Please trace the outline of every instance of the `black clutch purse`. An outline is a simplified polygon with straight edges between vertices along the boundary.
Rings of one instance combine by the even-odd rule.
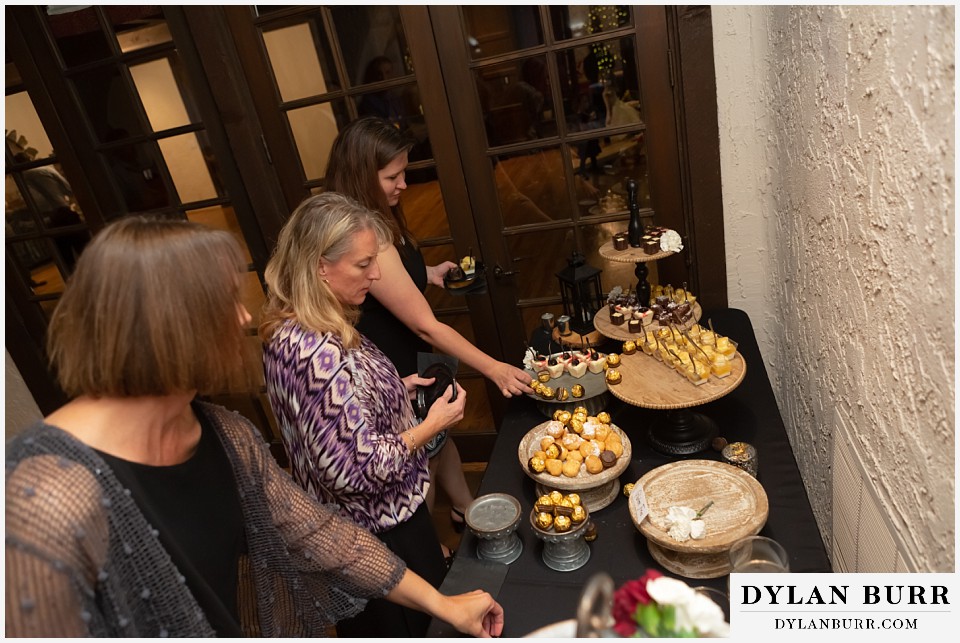
[[[453,370],[447,363],[437,361],[431,364],[422,370],[420,376],[424,378],[435,378],[434,384],[426,386],[418,386],[413,404],[416,416],[421,420],[425,419],[433,403],[443,395],[448,386],[452,386],[452,394],[449,401],[454,401],[457,396],[457,389]]]

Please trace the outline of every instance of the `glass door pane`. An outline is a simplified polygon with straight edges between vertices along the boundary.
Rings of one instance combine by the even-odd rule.
[[[270,80],[274,89],[273,104],[284,120],[303,176],[303,193],[287,196],[293,202],[321,188],[331,145],[342,127],[361,116],[380,116],[406,133],[415,143],[408,157],[411,163],[406,172],[407,188],[402,197],[405,218],[429,265],[458,260],[428,128],[421,101],[421,88],[399,9],[394,6],[336,6],[323,9],[307,8],[277,16],[264,12],[254,20],[261,35]],[[475,336],[465,301],[431,285],[424,294],[440,320],[462,330],[469,339]],[[469,417],[457,427],[457,431],[488,431],[495,427],[482,378],[465,367],[462,378],[479,400]]]

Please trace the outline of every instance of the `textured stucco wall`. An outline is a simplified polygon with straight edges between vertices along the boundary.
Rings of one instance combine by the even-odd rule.
[[[831,540],[831,441],[848,435],[887,516],[921,571],[953,571],[955,562],[954,417],[954,80],[954,8],[945,7],[851,6],[844,7],[713,7],[729,297],[730,304],[750,313],[822,534]]]

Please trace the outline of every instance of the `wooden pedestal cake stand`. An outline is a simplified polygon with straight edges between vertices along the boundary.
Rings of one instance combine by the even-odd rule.
[[[564,346],[574,348],[582,348],[580,347],[595,348],[603,341],[604,337],[598,329],[583,335],[571,330],[568,335],[561,335],[558,328],[554,327],[552,331],[552,340]]]
[[[610,319],[610,313],[609,306],[603,306],[594,316],[593,322],[598,332],[606,337],[623,341],[642,338],[647,330],[655,331],[664,326],[653,320],[649,325],[643,326],[640,333],[629,333],[627,321],[620,325],[614,325]],[[688,330],[702,318],[702,309],[699,303],[695,303],[692,307],[692,316],[683,325],[674,325],[681,330]]]
[[[652,447],[658,451],[670,455],[689,455],[705,450],[718,434],[718,427],[714,421],[705,415],[692,412],[691,408],[722,398],[739,386],[746,374],[746,363],[738,352],[730,362],[732,369],[730,375],[724,378],[711,377],[705,384],[695,385],[669,366],[639,350],[631,355],[621,355],[621,364],[618,369],[622,376],[621,383],[607,386],[614,397],[638,407],[668,411],[666,417],[654,424],[648,431],[648,437]]]
[[[649,302],[650,294],[650,286],[647,281],[648,271],[646,263],[669,257],[678,254],[673,252],[660,252],[650,255],[646,254],[641,247],[629,247],[624,250],[615,250],[612,239],[599,246],[599,253],[602,257],[611,261],[622,263],[636,263],[635,275],[638,280],[635,290],[638,296],[638,302]]]

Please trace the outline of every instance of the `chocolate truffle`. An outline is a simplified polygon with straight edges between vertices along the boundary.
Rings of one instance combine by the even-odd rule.
[[[604,468],[608,468],[613,467],[617,460],[616,454],[613,451],[605,450],[600,454],[600,458]]]

